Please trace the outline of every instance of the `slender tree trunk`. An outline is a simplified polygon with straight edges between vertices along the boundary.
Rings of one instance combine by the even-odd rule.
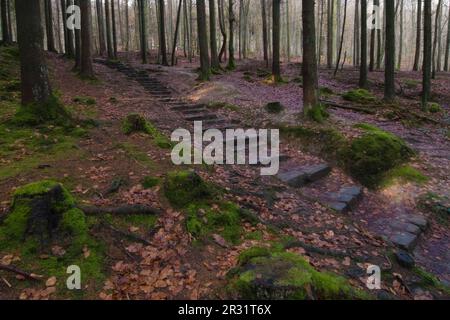
[[[211,68],[214,70],[218,70],[220,67],[217,50],[216,27],[216,17],[215,0],[209,0],[210,24],[210,40],[211,62]]]
[[[368,74],[367,61],[367,0],[361,0],[361,60],[360,73],[359,86],[366,89],[368,86],[367,78]]]
[[[432,48],[432,2],[425,0],[424,3],[424,46],[423,69],[423,81],[422,104],[422,108],[425,112],[428,106],[428,102],[430,97],[431,88]]]
[[[375,67],[375,49],[376,41],[375,41],[377,29],[376,29],[373,25],[371,29],[370,46],[370,58],[369,71],[372,72],[374,71]],[[374,0],[374,11],[380,5],[379,0]],[[377,12],[372,12],[373,17],[376,13]]]
[[[1,1],[0,6],[1,4],[1,19],[2,39],[5,44],[9,44],[13,41],[11,41],[11,36],[9,32],[8,22],[7,7],[7,0],[0,0]]]
[[[125,50],[128,52],[130,49],[130,32],[129,13],[129,5],[128,0],[125,0],[125,12],[126,30],[126,39]]]
[[[140,29],[140,47],[142,63],[147,65],[147,42],[146,31],[145,10],[145,0],[138,0],[138,5],[139,7],[138,14]]]
[[[386,34],[385,57],[385,90],[384,97],[386,101],[390,102],[395,99],[395,9],[393,1],[386,1],[385,5],[386,27]]]
[[[53,27],[53,15],[52,4],[51,0],[44,0],[45,10],[46,25],[47,37],[47,47],[48,51],[53,52],[57,52],[55,45]]]
[[[291,61],[291,57],[290,46],[291,48],[290,39],[290,19],[289,4],[289,0],[286,0],[286,40],[287,61],[289,62]]]
[[[415,57],[414,62],[413,71],[417,71],[419,70],[419,66],[421,47],[421,38],[422,18],[422,0],[417,0],[417,21],[416,38]]]
[[[450,71],[449,67],[450,43],[450,4],[449,7],[449,12],[447,22],[448,26],[447,37],[445,53],[444,71]]]
[[[268,33],[267,21],[266,4],[266,0],[261,0],[262,16],[262,20],[263,46],[263,50],[264,60],[266,63],[267,68],[269,64],[268,45],[268,36],[267,31]]]
[[[80,71],[81,65],[81,30],[77,29],[75,29],[75,67],[74,65],[73,71]],[[80,1],[83,1],[81,0],[75,0],[75,5],[80,6]]]
[[[232,70],[234,70],[236,66],[235,64],[234,47],[234,29],[235,17],[233,8],[234,4],[234,0],[229,0],[229,27],[230,31],[229,32],[230,36],[229,43],[229,57],[227,69]]]
[[[102,5],[102,1],[100,0],[96,0],[96,6],[98,25],[98,30],[99,34],[98,35],[99,37],[100,55],[104,56],[103,55],[105,54],[106,50],[105,38],[104,23]]]
[[[319,38],[318,43],[319,41],[318,48],[318,65],[320,66],[322,62],[323,44],[323,33],[324,25],[323,27],[324,21],[324,6],[325,0],[321,0],[320,3],[320,12],[319,31]]]
[[[84,78],[90,79],[94,78],[94,74],[92,62],[92,50],[91,27],[91,0],[80,0],[81,18],[81,64],[80,75]]]
[[[75,34],[73,30],[67,29],[68,49],[68,58],[72,59],[75,58]],[[74,0],[67,0],[66,4],[67,6],[72,5],[74,4]],[[67,14],[65,14],[65,19],[64,19],[66,22]],[[65,23],[65,28],[67,28],[66,24]]]
[[[43,32],[41,22],[41,10],[39,1],[20,0],[16,0],[16,12],[18,39],[20,55],[21,69],[21,93],[22,105],[30,106],[34,109],[34,113],[38,113],[47,114],[47,104],[52,97],[52,91],[49,80],[48,71],[42,46],[43,40]]]
[[[337,74],[341,58],[342,54],[344,39],[345,32],[345,28],[347,16],[347,8],[348,0],[345,0],[344,7],[344,16],[343,20],[341,37],[338,55],[338,57],[335,70],[334,73],[334,77]]]
[[[439,0],[436,12],[435,23],[435,30],[433,46],[432,55],[432,79],[436,79],[436,68],[437,52],[438,38],[440,33],[439,30],[439,19],[441,14],[442,4],[442,0]]]
[[[114,59],[117,59],[117,39],[116,24],[116,20],[115,9],[114,0],[111,0],[111,16],[112,22],[111,20],[112,27],[112,31],[113,47],[113,51]]]
[[[379,29],[378,27],[376,31],[377,37],[377,44],[376,48],[377,53],[376,64],[376,69],[379,70],[381,69],[382,57],[382,34],[381,25]],[[380,25],[382,20],[382,18],[381,14],[380,16],[381,10],[380,8],[378,11],[377,9],[377,20]],[[379,6],[380,4],[379,0],[378,1]]]
[[[63,25],[64,45],[65,56],[69,57],[69,50],[70,52],[69,45],[68,34],[68,30],[66,26],[66,8],[67,10],[66,0],[60,0],[61,4],[61,16]]]
[[[173,47],[172,48],[171,64],[173,67],[176,63],[176,54],[177,42],[179,30],[181,15],[182,4],[183,0],[179,0],[179,3],[177,11],[177,15],[175,31]]]
[[[110,9],[110,5],[109,0],[103,0],[105,1],[104,6],[105,10],[106,28],[107,51],[108,55],[108,59],[113,60],[114,58],[114,54],[112,42],[111,32],[111,28]]]
[[[274,82],[281,82],[280,54],[280,0],[273,0],[273,5],[272,3],[273,9],[273,59],[272,74],[272,78]]]
[[[334,0],[328,0],[328,13],[327,18],[328,16],[327,31],[327,65],[328,69],[332,69],[333,67],[333,63],[334,41]]]
[[[219,62],[223,62],[226,55],[227,45],[227,38],[225,22],[224,0],[219,0],[219,23],[222,36],[223,40],[221,48],[219,55]]]
[[[355,26],[354,33],[354,59],[353,57],[354,62],[354,66],[358,66],[360,63],[359,58],[360,60],[360,0],[355,0],[355,18],[354,22]]]
[[[198,37],[200,53],[200,80],[205,81],[209,81],[210,71],[209,57],[207,28],[206,15],[206,9],[205,0],[197,0],[197,17]]]
[[[318,105],[318,86],[317,63],[316,49],[315,28],[315,1],[306,0],[302,0],[303,37],[303,63],[302,67],[303,83],[303,112],[307,116],[310,110]]]
[[[165,23],[165,5],[164,0],[159,0],[159,4],[160,22],[160,37],[159,35],[160,43],[160,49],[162,58],[161,62],[163,66],[168,66],[167,53],[166,44]]]
[[[401,69],[403,53],[403,46],[404,26],[404,0],[401,0],[400,3],[400,31],[399,48],[398,61],[397,65],[397,69]]]

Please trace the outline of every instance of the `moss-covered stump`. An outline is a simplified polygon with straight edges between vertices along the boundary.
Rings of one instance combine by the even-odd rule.
[[[273,300],[282,300],[286,299],[297,300],[361,299],[366,298],[365,294],[351,287],[348,283],[346,279],[330,273],[317,272],[307,261],[300,256],[292,253],[273,251],[263,248],[252,248],[241,253],[240,262],[240,266],[232,272],[232,278],[229,287],[231,294],[240,299]]]
[[[212,198],[215,193],[215,188],[211,185],[202,180],[202,179],[198,174],[193,171],[174,171],[167,174],[164,184],[164,193],[166,197],[172,205],[179,208],[188,206],[191,204],[199,203]]]
[[[366,104],[373,103],[377,101],[376,97],[370,92],[368,90],[362,89],[356,89],[346,92],[343,96],[343,98],[348,101],[364,104]]]
[[[54,276],[61,280],[57,284],[61,289],[65,289],[65,281],[61,281],[67,278],[67,266],[76,265],[81,268],[83,285],[91,284],[91,288],[100,285],[104,278],[103,271],[103,250],[101,244],[89,236],[89,229],[85,214],[75,207],[75,200],[61,183],[45,180],[18,188],[13,195],[13,201],[10,212],[0,226],[0,253],[13,253],[21,257],[18,266],[45,276]]]
[[[345,156],[345,162],[351,174],[366,186],[371,187],[377,187],[387,172],[407,162],[415,153],[402,139],[392,134],[370,125],[363,124],[358,126],[366,132],[362,136],[353,140]]]
[[[142,133],[150,135],[154,140],[157,146],[164,149],[171,149],[172,145],[171,141],[164,135],[154,126],[149,122],[142,116],[138,114],[129,114],[124,120],[122,126],[123,132],[128,135],[135,133]]]

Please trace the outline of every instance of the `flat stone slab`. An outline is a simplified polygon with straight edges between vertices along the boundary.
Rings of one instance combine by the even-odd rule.
[[[390,227],[394,230],[401,231],[405,231],[412,234],[418,235],[423,232],[422,231],[417,225],[407,222],[398,221],[397,219],[397,221],[393,221],[390,225]]]
[[[318,180],[328,175],[331,171],[331,167],[326,164],[320,164],[318,165],[313,165],[305,167],[298,168],[293,170],[278,174],[278,178],[282,181],[293,187],[298,188],[302,187],[308,184]]]
[[[397,232],[397,233],[391,236],[390,239],[394,245],[395,245],[402,249],[406,250],[410,252],[413,250],[417,243],[418,239],[418,235],[406,232]]]
[[[325,199],[324,204],[328,205],[332,209],[340,213],[345,213],[352,209],[355,205],[356,206],[361,199],[363,195],[363,191],[361,187],[355,186],[350,186],[348,187],[344,187],[337,192],[329,193],[325,195]]]
[[[187,116],[186,115],[185,120],[190,121],[199,121],[206,120],[215,119],[218,117],[214,114],[199,114],[201,115]]]

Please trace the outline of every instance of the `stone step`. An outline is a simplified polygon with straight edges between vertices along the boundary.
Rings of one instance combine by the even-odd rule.
[[[202,121],[206,120],[217,119],[217,115],[209,113],[204,113],[202,114],[201,114],[190,116],[183,117],[188,121]]]
[[[336,192],[331,193],[327,193],[324,197],[325,201],[321,201],[332,209],[340,213],[345,213],[355,208],[355,207],[363,197],[363,188],[356,186],[351,186],[349,187],[345,187]]]
[[[400,248],[408,251],[412,251],[415,247],[421,234],[425,232],[429,225],[428,221],[424,216],[415,214],[404,214],[397,217],[390,222],[386,227],[391,233],[389,240],[395,245]]]
[[[304,167],[300,167],[278,174],[278,178],[292,187],[300,188],[308,184],[316,181],[328,175],[331,171],[331,167],[326,164],[321,164],[317,165],[313,165]]]
[[[191,108],[189,109],[181,112],[185,115],[194,115],[207,112],[208,110],[206,108],[202,108],[194,109]]]
[[[195,105],[190,105],[186,104],[176,105],[179,103],[175,102],[177,103],[173,103],[171,104],[176,106],[171,107],[171,110],[181,112],[189,110],[202,109],[206,108],[205,107],[205,106],[201,104]]]

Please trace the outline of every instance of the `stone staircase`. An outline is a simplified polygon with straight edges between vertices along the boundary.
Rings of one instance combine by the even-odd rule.
[[[179,113],[188,122],[203,121],[203,131],[210,129],[217,129],[221,131],[237,128],[237,124],[220,117],[210,111],[205,104],[194,103],[175,96],[174,92],[155,77],[150,77],[146,70],[136,69],[129,65],[121,62],[114,62],[103,59],[94,59],[95,63],[101,64],[116,70],[127,76],[129,79],[137,82],[158,101],[167,105],[171,110]],[[379,221],[385,225],[385,237],[398,247],[411,252],[417,243],[420,234],[426,230],[428,223],[424,216],[408,214],[399,216],[388,221]],[[304,166],[293,166],[285,164],[289,157],[280,154],[280,173],[276,176],[282,182],[291,187],[299,190],[327,178],[333,169],[328,164],[320,164]],[[354,210],[363,197],[363,189],[359,186],[352,185],[350,186],[343,186],[336,192],[329,192],[316,196],[317,201],[341,214]],[[248,151],[248,145],[245,150]]]

